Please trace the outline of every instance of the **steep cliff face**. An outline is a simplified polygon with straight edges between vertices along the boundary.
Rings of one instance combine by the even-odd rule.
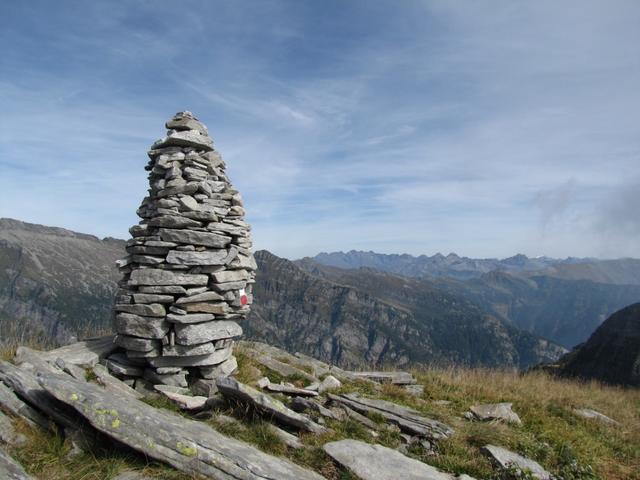
[[[620,310],[611,315],[591,336],[587,342],[579,346],[560,360],[559,369],[562,375],[587,379],[595,379],[608,383],[639,387],[640,383],[640,303],[636,303]]]
[[[25,223],[9,219],[0,219],[0,337],[21,339],[40,338],[52,343],[66,343],[73,340],[80,331],[93,331],[103,328],[108,324],[117,275],[114,263],[123,253],[124,241],[109,239],[101,240],[93,236],[80,234],[63,229]]]
[[[565,351],[558,346],[515,328],[485,313],[472,303],[438,289],[424,281],[368,270],[313,269],[314,265],[310,263],[311,273],[303,270],[293,263],[261,250],[256,254],[259,270],[256,286],[256,307],[248,327],[249,335],[292,350],[297,350],[343,365],[352,365],[364,358],[368,364],[401,366],[416,363],[524,367],[545,359],[555,359]]]
[[[567,348],[571,348],[580,343],[584,342],[607,317],[620,308],[640,300],[640,285],[619,285],[599,283],[589,280],[570,280],[546,276],[519,277],[504,272],[496,271],[484,275],[479,278],[463,282],[439,280],[438,285],[442,288],[473,301],[487,311],[521,329],[549,339]]]

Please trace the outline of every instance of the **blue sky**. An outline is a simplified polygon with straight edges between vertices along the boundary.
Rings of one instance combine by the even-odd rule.
[[[0,11],[0,110],[0,215],[105,236],[128,237],[127,228],[138,221],[135,211],[146,191],[146,150],[164,131],[164,121],[179,110],[190,109],[206,124],[227,164],[232,182],[243,194],[256,245],[291,259],[324,251],[360,249],[389,253],[433,254],[439,251],[477,257],[505,257],[520,252],[530,255],[622,257],[640,254],[640,1],[374,1],[58,1],[1,2]]]

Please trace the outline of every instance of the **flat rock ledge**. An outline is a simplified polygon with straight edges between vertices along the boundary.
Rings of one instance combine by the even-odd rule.
[[[521,425],[522,422],[518,415],[512,410],[512,403],[499,403],[495,404],[491,404],[475,405],[470,407],[470,410],[474,417],[483,421],[492,421],[494,420]]]
[[[461,480],[465,478],[469,480],[474,480],[466,475],[460,477],[442,472],[436,468],[414,459],[410,458],[395,450],[379,445],[374,445],[350,439],[326,443],[322,449],[337,462],[352,472],[362,480]]]
[[[501,469],[516,469],[522,472],[528,472],[534,478],[540,480],[552,480],[555,478],[539,464],[533,460],[527,458],[498,446],[491,445],[487,445],[482,448],[483,453],[487,454]]]
[[[4,451],[0,449],[0,477],[4,480],[33,480],[33,478],[27,474],[19,463],[18,463]]]
[[[71,407],[95,428],[122,443],[152,458],[169,464],[182,471],[214,478],[252,480],[321,480],[321,476],[286,460],[271,456],[245,443],[225,436],[203,423],[181,417],[170,412],[159,410],[132,397],[113,394],[96,385],[54,375],[41,375],[38,380],[43,389],[58,400]]]

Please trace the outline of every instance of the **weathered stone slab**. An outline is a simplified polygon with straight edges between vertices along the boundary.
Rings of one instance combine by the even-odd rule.
[[[216,383],[220,392],[226,396],[246,403],[260,411],[287,425],[299,429],[317,434],[325,433],[327,430],[307,417],[291,410],[279,401],[269,396],[263,394],[253,388],[238,382],[234,379],[229,377],[218,379]]]
[[[32,426],[39,426],[45,429],[49,429],[50,425],[50,421],[39,412],[24,402],[16,396],[13,390],[8,387],[2,382],[0,382],[0,406],[2,410],[9,412],[15,416],[21,418],[27,423]]]
[[[0,448],[0,477],[4,480],[33,480],[33,478],[27,474],[20,464]]]
[[[210,367],[200,367],[200,374],[206,379],[215,379],[223,377],[227,377],[233,373],[238,367],[237,361],[235,357],[231,356],[230,358],[218,365]]]
[[[116,336],[115,343],[119,346],[123,347],[127,350],[131,350],[141,352],[148,352],[156,350],[160,348],[160,341],[156,340],[141,338],[125,335],[120,335],[120,334]]]
[[[216,292],[210,291],[205,292],[201,293],[190,296],[180,298],[176,301],[176,305],[180,305],[188,303],[195,303],[211,301],[221,301],[225,299],[223,296]]]
[[[446,438],[453,434],[452,428],[438,421],[424,417],[417,411],[388,401],[366,398],[360,396],[355,394],[349,394],[339,395],[327,394],[331,400],[344,405],[362,414],[375,413],[383,416],[387,422],[395,424],[404,432],[413,435],[419,435],[434,440]]]
[[[188,324],[175,324],[174,328],[176,341],[179,345],[188,345],[199,344],[216,340],[235,337],[242,335],[242,328],[235,321],[211,321],[211,322]]]
[[[22,445],[27,442],[26,437],[16,431],[10,418],[8,417],[0,410],[0,444],[7,444],[13,446],[17,446]]]
[[[188,147],[192,147],[208,151],[213,150],[213,143],[210,137],[201,133],[197,130],[185,130],[181,131],[174,131],[167,136],[157,141],[153,144],[152,149],[157,149],[171,146]]]
[[[197,252],[188,252],[175,250],[171,250],[166,257],[166,261],[171,264],[194,265],[223,265],[226,263],[229,253],[226,249],[219,249],[221,250]]]
[[[141,398],[142,395],[121,381],[109,374],[107,368],[100,364],[94,366],[92,370],[96,377],[96,382],[115,394],[132,396],[134,398]]]
[[[163,318],[151,317],[147,317],[126,313],[121,313],[115,316],[114,324],[117,333],[121,334],[152,339],[162,339],[169,331],[170,323]]]
[[[163,286],[140,286],[139,291],[143,293],[156,294],[173,294],[182,295],[186,294],[186,290],[184,287],[172,285],[165,285]]]
[[[155,367],[171,367],[175,366],[184,367],[207,366],[216,365],[221,363],[229,358],[232,353],[232,348],[230,346],[215,351],[212,354],[186,357],[169,357],[165,356],[161,357],[156,357],[148,359],[149,364]]]
[[[583,418],[590,419],[594,419],[600,421],[604,423],[613,424],[618,424],[620,423],[607,416],[601,413],[591,409],[581,409],[573,409],[574,414]]]
[[[174,296],[170,295],[150,294],[144,293],[133,293],[133,299],[135,303],[144,304],[150,304],[159,303],[159,304],[172,303],[174,300]]]
[[[245,443],[224,436],[202,422],[186,419],[170,412],[155,408],[136,399],[120,397],[101,390],[97,386],[48,376],[40,379],[42,386],[59,400],[68,404],[84,417],[97,429],[147,456],[169,464],[180,470],[213,478],[252,480],[276,479],[281,480],[322,480],[321,476],[285,460],[268,455]]]
[[[225,270],[219,272],[211,273],[211,276],[215,282],[219,283],[238,282],[242,282],[246,281],[249,277],[248,271],[243,270]]]
[[[114,335],[107,336],[86,340],[45,352],[37,352],[41,357],[47,361],[54,362],[57,358],[61,358],[67,363],[76,365],[84,368],[88,368],[92,367],[102,359],[111,354],[118,347],[114,343]]]
[[[213,343],[210,342],[206,343],[191,345],[166,345],[162,347],[162,355],[169,356],[193,356],[210,354],[215,351],[215,347]]]
[[[223,248],[230,243],[231,237],[214,233],[185,230],[159,229],[162,240],[191,245],[199,245],[217,248]]]
[[[200,227],[201,223],[195,220],[191,219],[178,215],[162,215],[153,218],[149,220],[148,225],[152,227],[156,227],[177,228],[175,229],[183,228]]]
[[[123,312],[141,316],[156,317],[163,317],[167,314],[164,306],[160,304],[116,304],[113,309],[118,312]]]
[[[178,324],[195,324],[204,322],[208,322],[215,319],[215,315],[208,313],[186,314],[181,315],[172,313],[166,316],[167,321]]]
[[[339,463],[363,480],[454,480],[456,476],[444,473],[433,467],[417,460],[410,458],[395,450],[379,445],[373,445],[350,439],[326,443],[323,448],[326,453]]]
[[[393,372],[372,371],[368,372],[362,372],[352,371],[348,373],[358,378],[365,378],[380,383],[389,383],[397,385],[405,385],[414,384],[417,382],[410,373],[401,371]]]
[[[198,302],[192,303],[188,303],[180,304],[185,311],[189,313],[209,313],[219,315],[223,315],[228,312],[229,309],[227,303],[223,302]]]
[[[37,381],[36,372],[29,371],[0,360],[0,380],[22,398],[29,403],[29,405],[36,408],[58,424],[64,427],[77,428],[78,424],[77,417],[63,405],[41,388]],[[54,373],[50,373],[46,371],[38,371],[39,374],[49,373],[49,375],[70,378],[66,375]]]
[[[470,411],[480,420],[486,421],[495,420],[499,420],[520,425],[522,423],[519,417],[512,409],[512,403],[499,403],[495,404],[491,404],[475,405],[470,407]]]
[[[186,378],[187,372],[181,370],[177,373],[163,374],[159,373],[155,370],[151,368],[147,368],[144,372],[144,378],[148,380],[154,384],[161,384],[171,386],[186,388],[188,385]],[[166,357],[158,357],[161,358],[168,358]]]
[[[196,286],[201,285],[206,285],[210,279],[207,275],[197,274],[189,274],[159,269],[147,268],[132,271],[128,284],[133,286],[140,285],[158,286],[163,285],[173,286],[190,285]]]
[[[340,388],[342,384],[338,379],[331,375],[327,375],[322,381],[318,387],[317,392],[322,393],[326,391],[333,390]]]
[[[125,355],[119,354],[117,356],[113,355],[106,359],[104,363],[108,370],[117,374],[137,377],[142,376],[143,370],[142,366],[144,363],[140,362],[142,365],[136,365],[132,359],[128,359]]]
[[[300,397],[295,397],[290,404],[292,409],[297,412],[303,412],[309,410],[314,411],[325,417],[338,420],[338,416],[336,414],[319,403],[317,401],[306,398]]]
[[[268,377],[266,381],[264,386],[260,385],[260,387],[272,392],[281,393],[289,395],[300,396],[314,397],[319,395],[318,392],[295,387],[296,386],[284,384],[277,384],[269,382]]]
[[[287,376],[299,376],[311,382],[319,380],[305,371],[266,355],[258,355],[253,357],[258,363],[275,372],[286,377]]]
[[[482,448],[483,453],[487,454],[501,469],[511,469],[515,468],[523,472],[528,471],[532,477],[541,480],[552,480],[553,476],[539,464],[532,460],[510,451],[501,447],[491,445],[487,445]]]
[[[202,396],[194,396],[178,393],[172,392],[168,390],[161,390],[161,393],[174,403],[180,408],[184,410],[200,410],[206,407],[207,403],[208,397]]]

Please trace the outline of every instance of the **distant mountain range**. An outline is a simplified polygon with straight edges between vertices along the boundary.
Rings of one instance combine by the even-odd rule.
[[[431,278],[445,277],[453,279],[464,280],[478,278],[487,273],[499,271],[513,274],[547,276],[569,280],[589,280],[593,282],[620,285],[640,285],[640,259],[625,258],[612,260],[603,260],[591,258],[576,258],[556,259],[548,257],[530,258],[522,254],[503,259],[477,259],[461,257],[454,253],[445,256],[439,253],[432,256],[414,256],[406,254],[383,254],[353,250],[348,252],[321,253],[311,258],[320,264],[346,269],[369,268],[405,276]]]
[[[532,259],[520,254],[503,260],[491,259],[471,259],[453,254],[415,257],[408,255],[390,255],[352,251],[345,253],[339,252],[328,254],[324,253],[297,261],[311,269],[312,265],[360,271],[370,269],[417,278],[438,288],[463,297],[479,306],[485,311],[522,329],[570,348],[585,341],[594,330],[613,312],[629,304],[640,301],[640,259],[601,260],[572,258],[561,260],[544,257]]]
[[[611,312],[640,299],[640,285],[607,284],[586,280],[565,279],[535,271],[498,270],[464,275],[467,279],[445,276],[409,276],[371,268],[346,269],[329,266],[310,258],[293,262],[262,251],[256,254],[259,270],[252,313],[243,326],[248,337],[302,352],[345,366],[400,366],[423,363],[445,365],[492,366],[524,368],[543,361],[554,361],[567,351],[559,345],[569,347],[586,339]],[[116,283],[119,278],[114,261],[124,255],[124,240],[103,239],[58,228],[30,224],[8,219],[0,219],[0,340],[37,338],[63,344],[89,332],[110,329],[111,306]],[[626,276],[612,267],[609,278]]]

